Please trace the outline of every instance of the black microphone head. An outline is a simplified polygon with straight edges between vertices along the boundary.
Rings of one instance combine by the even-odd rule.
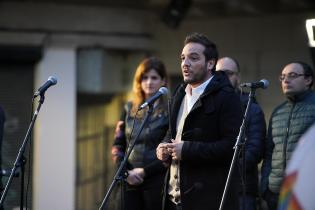
[[[51,76],[48,78],[48,82],[49,80],[52,84],[53,85],[57,84],[57,78],[55,76]]]
[[[162,95],[164,95],[168,94],[168,89],[165,87],[161,87],[159,90],[160,93],[161,91]]]
[[[263,84],[262,88],[265,89],[269,86],[269,81],[265,79],[260,80],[261,84],[262,82]]]

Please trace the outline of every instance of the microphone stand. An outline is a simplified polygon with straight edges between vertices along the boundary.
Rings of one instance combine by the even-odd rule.
[[[133,141],[126,154],[124,157],[123,161],[121,162],[119,167],[107,192],[103,200],[99,209],[99,210],[103,210],[107,203],[110,195],[114,187],[117,183],[119,181],[123,181],[127,174],[125,170],[128,159],[138,139],[138,138],[142,131],[150,115],[152,114],[153,110],[153,104],[148,104],[149,108],[149,109],[146,116],[145,117],[136,136],[134,141]]]
[[[21,166],[23,175],[24,173],[24,168],[23,155],[25,151],[26,146],[35,122],[40,110],[41,106],[44,102],[45,98],[44,93],[40,94],[40,98],[39,103],[35,112],[34,113],[32,118],[28,129],[24,139],[20,148],[17,156],[12,169],[11,168],[11,172],[6,184],[5,188],[1,196],[0,205],[1,206],[3,205],[4,201],[11,183],[18,167]],[[21,186],[22,185],[23,189],[21,189],[21,196],[25,197],[24,196],[23,190],[24,192],[24,176],[22,176]],[[20,208],[23,209],[23,203],[24,199],[22,197],[21,199]]]
[[[252,86],[249,95],[249,97],[243,119],[238,136],[237,135],[237,140],[233,148],[234,150],[234,152],[228,175],[227,178],[220,205],[219,210],[222,210],[226,197],[227,192],[230,182],[232,174],[237,158],[237,154],[239,153],[240,149],[241,146],[245,146],[245,143],[247,142],[241,142],[246,129],[248,115],[251,104],[255,97],[255,92],[256,88],[253,87]],[[245,157],[245,151],[244,153],[244,159]]]
[[[24,200],[24,184],[25,178],[24,180],[25,176],[25,169],[26,159],[24,155],[22,155],[21,160],[19,162],[18,166],[20,166],[21,170],[21,182],[20,186],[21,190],[20,195],[20,210],[23,210]]]

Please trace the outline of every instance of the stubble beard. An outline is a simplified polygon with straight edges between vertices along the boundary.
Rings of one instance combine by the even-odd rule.
[[[198,74],[193,74],[191,78],[184,78],[184,82],[187,84],[193,84],[202,83],[204,82],[206,77],[207,77],[207,71],[206,66],[205,64],[204,70],[205,71],[203,71]]]

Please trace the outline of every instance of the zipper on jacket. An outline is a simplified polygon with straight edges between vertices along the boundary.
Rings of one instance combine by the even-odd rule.
[[[286,134],[283,144],[283,170],[287,169],[286,168],[286,153],[288,138],[290,129],[289,129],[291,121],[293,111],[296,103],[294,103],[290,111],[290,113],[288,121],[286,130]]]

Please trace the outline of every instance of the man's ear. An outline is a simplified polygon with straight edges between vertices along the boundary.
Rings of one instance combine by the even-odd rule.
[[[208,61],[207,64],[207,68],[208,70],[212,70],[214,68],[215,64],[215,60],[213,59],[212,59]]]
[[[307,76],[309,77],[305,77],[306,85],[309,86],[311,85],[309,84],[311,84],[313,80],[311,76]]]

